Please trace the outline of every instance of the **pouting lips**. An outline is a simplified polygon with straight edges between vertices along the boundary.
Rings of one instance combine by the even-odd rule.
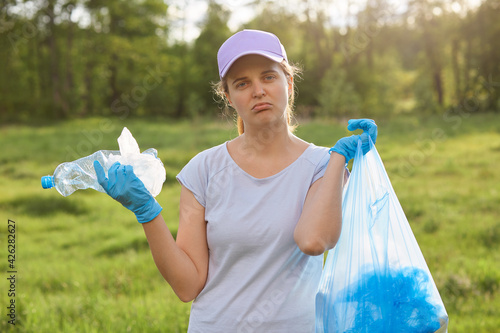
[[[252,111],[254,111],[256,112],[268,109],[272,107],[272,104],[270,103],[258,103],[252,107]]]

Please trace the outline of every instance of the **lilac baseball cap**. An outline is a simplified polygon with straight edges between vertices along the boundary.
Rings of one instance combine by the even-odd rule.
[[[278,37],[271,33],[263,31],[246,29],[235,34],[225,41],[218,51],[217,58],[220,78],[222,79],[227,73],[232,64],[238,59],[244,55],[255,54],[264,56],[276,62],[288,61],[287,59],[286,52]]]

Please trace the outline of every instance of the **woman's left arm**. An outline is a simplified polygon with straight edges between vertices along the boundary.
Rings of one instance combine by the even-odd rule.
[[[348,130],[353,131],[357,129],[362,129],[364,134],[341,138],[330,151],[330,160],[323,176],[311,185],[305,200],[302,213],[294,231],[294,238],[301,251],[309,255],[319,255],[335,246],[340,236],[342,224],[342,190],[345,179],[345,164],[354,157],[358,144],[361,139],[361,149],[365,155],[370,149],[369,137],[375,144],[377,137],[377,126],[372,119],[350,119],[348,123]]]
[[[296,226],[294,232],[294,238],[301,251],[309,255],[319,255],[332,248],[336,245],[340,235],[342,223],[342,191],[344,182],[345,164],[345,157],[335,152],[332,152],[324,176],[312,184],[307,194],[304,204],[302,213]]]

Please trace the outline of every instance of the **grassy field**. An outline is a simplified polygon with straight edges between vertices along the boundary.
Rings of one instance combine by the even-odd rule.
[[[79,191],[64,199],[56,190],[42,190],[39,177],[51,174],[59,163],[87,155],[99,149],[118,149],[116,140],[124,125],[129,128],[143,150],[152,147],[156,148],[167,169],[167,180],[158,199],[164,208],[164,217],[174,234],[177,227],[179,186],[174,178],[177,172],[199,151],[235,137],[237,133],[232,124],[225,121],[213,122],[201,120],[174,122],[161,119],[140,120],[89,119],[43,125],[12,125],[0,127],[1,148],[0,159],[0,275],[1,313],[0,332],[12,327],[20,332],[186,332],[190,305],[179,301],[157,271],[152,259],[141,227],[130,212],[104,194],[91,190]],[[464,115],[455,118],[439,116],[424,118],[401,116],[396,119],[377,120],[379,127],[377,146],[390,178],[439,289],[450,318],[449,332],[500,332],[500,167],[500,117],[492,115]],[[302,123],[296,132],[299,136],[318,145],[331,146],[339,138],[348,134],[343,123],[322,120]],[[15,221],[15,297],[9,297],[10,281],[7,240],[9,219]],[[9,307],[11,299],[15,299],[16,327],[9,324]]]

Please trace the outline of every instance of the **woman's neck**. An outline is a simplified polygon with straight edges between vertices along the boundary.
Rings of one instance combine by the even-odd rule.
[[[265,127],[255,128],[245,128],[245,132],[240,137],[243,146],[252,151],[258,156],[264,157],[269,156],[277,156],[286,152],[293,148],[293,146],[302,140],[299,139],[290,132],[286,123],[282,126]]]

